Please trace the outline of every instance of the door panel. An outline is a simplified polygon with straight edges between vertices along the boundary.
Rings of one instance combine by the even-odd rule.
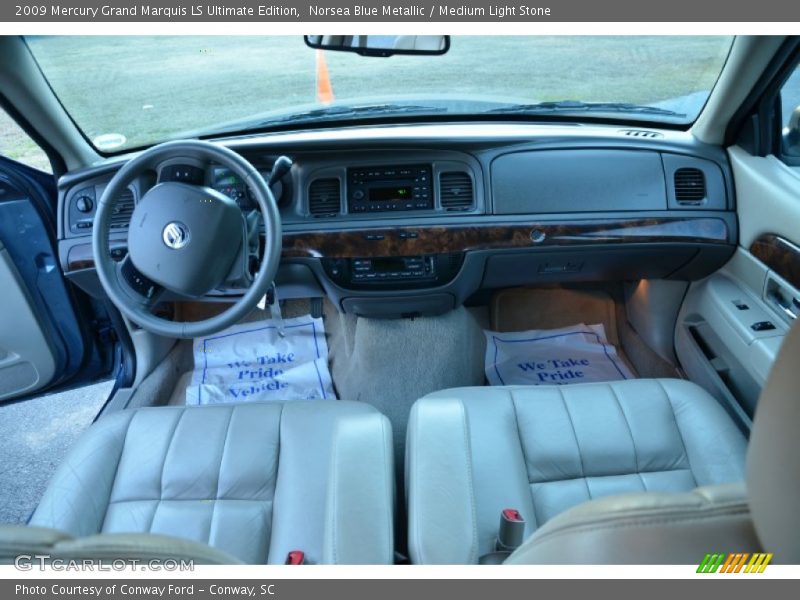
[[[739,218],[740,248],[758,265],[752,269],[759,274],[750,283],[751,288],[784,324],[792,324],[800,311],[800,215],[800,167],[787,165],[772,154],[766,157],[756,157],[737,147],[729,149],[737,192],[737,210]]]
[[[676,353],[687,375],[718,398],[744,430],[748,431],[758,398],[789,326],[764,300],[763,292],[769,269],[744,249],[740,248],[724,268],[705,280],[692,284],[680,310],[676,332]],[[758,324],[769,323],[771,328],[761,328]]]
[[[680,311],[675,340],[677,355],[687,375],[707,389],[719,399],[744,430],[748,430],[758,398],[786,334],[800,310],[800,250],[797,245],[800,234],[800,168],[788,166],[773,156],[753,157],[737,146],[729,150],[737,193],[737,210],[739,218],[739,248],[725,267],[710,277],[691,286]]]
[[[35,391],[51,382],[55,376],[57,359],[47,334],[33,309],[33,304],[18,273],[8,253],[0,242],[0,287],[3,291],[3,309],[0,313],[0,400],[6,399]]]
[[[59,266],[54,248],[55,228],[52,208],[55,202],[55,186],[51,177],[18,163],[0,157],[0,401],[19,397],[64,381],[76,374],[86,362],[87,344],[76,315],[71,295]]]
[[[796,244],[800,243],[796,238],[800,235],[800,168],[786,165],[773,155],[763,157],[753,156],[737,146],[728,150],[734,177],[739,223],[740,246],[747,249],[762,235],[771,234],[777,235]]]

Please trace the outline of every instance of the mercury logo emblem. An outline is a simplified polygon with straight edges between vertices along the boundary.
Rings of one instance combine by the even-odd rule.
[[[185,246],[189,240],[189,232],[186,226],[179,222],[170,222],[164,227],[162,234],[162,238],[166,246],[172,249],[179,249]]]

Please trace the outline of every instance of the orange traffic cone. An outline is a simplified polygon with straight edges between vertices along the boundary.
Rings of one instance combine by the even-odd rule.
[[[316,52],[316,72],[317,94],[317,101],[324,104],[329,104],[334,101],[334,96],[331,82],[323,51],[319,49]]]

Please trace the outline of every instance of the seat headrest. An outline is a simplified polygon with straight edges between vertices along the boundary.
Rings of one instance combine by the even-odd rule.
[[[786,337],[759,400],[755,414],[747,457],[746,476],[749,503],[756,531],[765,551],[774,553],[776,562],[795,564],[800,563],[800,467],[800,444],[797,439],[800,428],[800,322],[796,322]]]

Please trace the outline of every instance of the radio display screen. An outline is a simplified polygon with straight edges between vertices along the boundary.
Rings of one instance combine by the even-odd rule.
[[[372,270],[375,272],[399,272],[406,269],[406,264],[404,260],[391,258],[372,259]]]
[[[369,202],[390,202],[411,200],[412,196],[412,186],[394,186],[390,187],[369,187]]]

